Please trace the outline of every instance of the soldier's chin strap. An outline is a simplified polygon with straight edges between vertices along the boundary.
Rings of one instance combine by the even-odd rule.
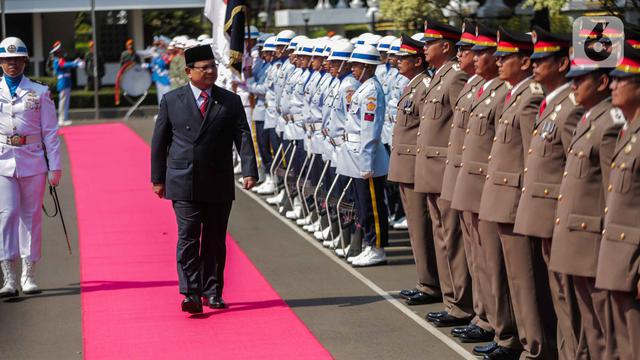
[[[55,217],[59,214],[61,221],[62,225],[65,236],[69,255],[73,255],[72,254],[71,246],[68,234],[61,207],[56,188],[49,184],[49,192],[53,200],[54,206],[54,213],[52,214],[49,213],[43,203],[42,208],[43,211],[47,217],[51,218]]]

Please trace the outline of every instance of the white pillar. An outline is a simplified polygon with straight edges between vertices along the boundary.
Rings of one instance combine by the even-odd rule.
[[[136,50],[142,50],[145,48],[144,39],[144,32],[142,10],[130,10],[130,20],[132,24],[132,28],[133,34],[132,38],[134,41],[134,45]]]
[[[44,44],[43,44],[42,13],[32,13],[32,24],[33,42],[31,47],[33,50],[33,54],[31,54],[31,58],[34,64],[34,75],[37,77],[42,75],[40,69],[40,65],[44,60],[43,48]]]

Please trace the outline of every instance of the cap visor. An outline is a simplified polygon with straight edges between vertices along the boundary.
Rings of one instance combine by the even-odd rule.
[[[473,51],[481,51],[486,50],[492,48],[496,48],[492,46],[476,45],[475,45],[470,49]]]
[[[572,69],[564,76],[567,78],[574,78],[582,76],[590,73],[596,70],[597,69]]]
[[[633,77],[640,77],[640,74],[637,74],[625,72],[617,69],[614,69],[608,74],[612,77],[624,78]]]
[[[473,43],[462,40],[461,40],[456,43],[456,46],[474,46],[474,44]]]
[[[555,53],[549,52],[541,52],[537,53],[533,52],[530,58],[533,59],[540,59],[545,58],[554,54]]]

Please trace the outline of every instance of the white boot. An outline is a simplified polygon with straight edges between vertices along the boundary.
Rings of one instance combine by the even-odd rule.
[[[0,263],[4,279],[3,287],[0,290],[0,298],[11,297],[18,296],[18,285],[16,279],[16,275],[13,262],[8,260],[5,260]]]
[[[35,271],[35,262],[26,259],[22,259],[22,266],[21,287],[24,294],[35,294],[40,292],[39,288],[35,281],[34,275]]]
[[[342,248],[338,248],[335,250],[335,254],[340,257],[344,258],[349,251],[350,247],[350,245],[349,245],[343,250]]]
[[[366,246],[364,250],[361,251],[358,255],[346,258],[348,263],[353,263],[354,261],[365,257],[368,256],[368,252],[371,251],[371,247],[370,246]]]
[[[70,120],[59,120],[58,122],[58,126],[61,127],[68,126],[72,124],[72,121]]]
[[[302,215],[302,204],[301,200],[297,197],[295,197],[293,205],[293,209],[285,213],[285,217],[288,219],[292,219],[292,220],[300,218]]]
[[[284,198],[285,194],[285,190],[281,190],[279,194],[275,196],[266,199],[266,200],[268,204],[273,205],[279,204]]]
[[[364,267],[385,264],[387,261],[384,249],[380,248],[373,247],[369,247],[369,250],[365,256],[354,259],[351,264],[355,267]]]
[[[313,214],[310,213],[309,215],[301,219],[296,220],[296,224],[302,226],[306,226],[312,223],[312,218]]]
[[[242,173],[242,168],[240,162],[238,162],[238,163],[234,168],[234,175],[238,175]]]
[[[408,223],[406,217],[397,221],[393,226],[394,229],[399,230],[404,230],[408,229]]]
[[[276,185],[273,179],[270,175],[267,175],[265,181],[261,187],[256,192],[261,195],[273,194],[274,193],[276,189]]]

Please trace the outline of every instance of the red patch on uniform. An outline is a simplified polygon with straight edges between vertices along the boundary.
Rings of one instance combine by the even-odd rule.
[[[371,113],[365,113],[364,116],[364,120],[367,121],[374,121],[375,117],[375,114]]]

